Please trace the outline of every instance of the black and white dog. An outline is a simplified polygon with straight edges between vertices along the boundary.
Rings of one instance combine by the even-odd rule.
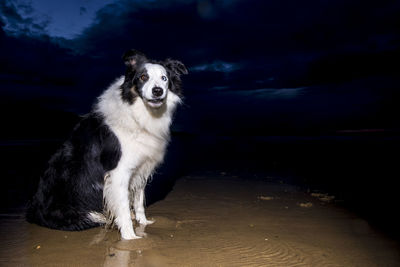
[[[187,74],[187,68],[179,61],[168,59],[162,62],[148,60],[142,53],[132,49],[124,54],[124,60],[127,67],[126,75],[118,79],[100,96],[91,113],[87,114],[74,129],[70,137],[49,161],[49,165],[39,182],[38,190],[29,204],[27,212],[27,221],[51,228],[65,230],[81,230],[97,226],[109,222],[114,222],[119,229],[123,239],[132,239],[139,238],[134,231],[131,214],[131,208],[134,212],[136,221],[144,226],[153,222],[146,218],[144,210],[144,189],[148,179],[163,159],[169,139],[169,130],[174,110],[181,101],[181,82],[180,75]]]

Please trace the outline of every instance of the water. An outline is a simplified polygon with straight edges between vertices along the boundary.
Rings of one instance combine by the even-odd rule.
[[[331,203],[324,202],[302,191],[299,187],[275,181],[256,180],[246,176],[233,176],[223,173],[193,175],[182,177],[165,199],[150,206],[147,210],[147,215],[156,222],[146,228],[136,227],[136,233],[143,239],[128,241],[121,240],[116,229],[106,230],[100,227],[80,232],[69,232],[53,230],[29,224],[17,215],[0,219],[1,240],[0,265],[5,266],[191,266],[395,266],[400,262],[399,245],[378,232],[363,219]]]

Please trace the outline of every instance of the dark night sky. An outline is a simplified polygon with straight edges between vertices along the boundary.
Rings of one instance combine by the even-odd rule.
[[[2,116],[31,120],[33,109],[48,109],[82,114],[89,111],[96,97],[118,76],[125,72],[121,56],[126,49],[134,48],[144,52],[149,58],[162,59],[169,57],[183,61],[191,72],[184,78],[185,106],[180,109],[173,129],[182,131],[230,134],[235,133],[250,133],[256,135],[294,134],[322,132],[326,133],[344,130],[376,129],[390,132],[399,130],[399,109],[400,69],[400,1],[297,1],[293,0],[265,1],[199,1],[102,1],[98,0],[76,1],[24,0],[6,0],[0,2],[0,77]]]

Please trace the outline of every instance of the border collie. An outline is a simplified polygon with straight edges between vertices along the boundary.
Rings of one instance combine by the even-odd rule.
[[[169,139],[169,129],[174,111],[181,100],[181,75],[189,73],[184,65],[179,61],[168,59],[162,62],[149,60],[141,52],[131,49],[123,57],[127,68],[125,76],[118,79],[100,96],[91,113],[87,114],[74,129],[70,137],[49,161],[47,170],[40,179],[37,191],[28,205],[27,214],[27,221],[46,227],[63,230],[81,230],[105,224],[115,223],[119,230],[123,239],[141,238],[135,234],[132,222],[131,208],[137,222],[142,225],[154,223],[146,218],[144,210],[144,189],[149,178],[163,159]]]

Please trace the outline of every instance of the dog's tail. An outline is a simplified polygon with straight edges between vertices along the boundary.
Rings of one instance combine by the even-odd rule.
[[[72,209],[54,209],[50,211],[44,212],[47,210],[36,206],[34,203],[29,203],[26,213],[26,219],[28,222],[38,224],[38,225],[54,229],[69,231],[78,231],[100,226],[106,223],[106,216],[101,217],[101,213],[97,212],[89,212],[79,211]]]
[[[108,222],[107,217],[102,213],[94,211],[88,213],[88,218],[92,221],[101,225],[107,224]]]

